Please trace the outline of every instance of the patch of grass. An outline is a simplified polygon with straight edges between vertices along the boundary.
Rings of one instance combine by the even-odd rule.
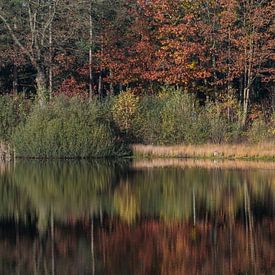
[[[275,160],[275,143],[260,143],[258,144],[215,144],[193,145],[162,146],[142,145],[133,145],[132,148],[134,156],[138,158],[194,158],[217,159],[250,159]]]

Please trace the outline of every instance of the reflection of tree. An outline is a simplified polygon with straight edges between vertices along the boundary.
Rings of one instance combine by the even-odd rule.
[[[274,213],[274,185],[275,171],[269,171],[251,170],[247,171],[212,169],[198,169],[192,168],[183,170],[174,168],[165,169],[161,168],[155,168],[135,173],[132,178],[128,179],[131,184],[127,185],[127,189],[138,198],[141,208],[140,213],[147,216],[154,217],[159,217],[167,222],[172,221],[182,221],[191,220],[202,218],[214,218],[218,224],[229,219],[232,221],[242,212],[244,198],[248,193],[251,199],[256,205],[251,204],[252,210],[258,207],[260,211],[266,211],[270,213]],[[243,185],[247,180],[249,188],[245,193]],[[120,185],[120,190],[124,187]]]
[[[245,223],[237,222],[230,229],[228,225],[216,227],[216,244],[212,240],[212,233],[214,229],[214,224],[201,222],[197,224],[195,233],[192,224],[180,223],[168,224],[152,220],[142,221],[133,227],[114,220],[110,221],[112,229],[106,228],[100,228],[95,222],[94,229],[84,222],[81,227],[77,226],[65,226],[55,225],[55,245],[54,268],[56,274],[92,274],[93,266],[90,243],[90,234],[92,229],[94,236],[94,257],[96,261],[96,274],[107,274],[118,275],[123,274],[144,275],[157,274],[161,275],[172,274],[213,274],[215,269],[217,274],[254,274],[273,274],[275,261],[274,249],[275,241],[274,237],[275,227],[275,221],[269,218],[260,224],[256,223],[254,228],[255,252],[258,256],[257,262],[253,264],[250,254],[246,254],[247,246],[247,235]],[[20,232],[20,238],[15,242],[1,231],[0,247],[0,274],[15,274],[15,263],[19,274],[45,274],[52,274],[52,243],[51,234],[49,230],[42,239],[38,234],[34,236],[28,233]],[[213,254],[209,253],[215,244],[217,252],[215,263]],[[232,241],[232,253],[229,253],[230,247],[229,239],[231,234]]]
[[[37,227],[42,233],[48,227],[51,210],[55,219],[72,223],[79,219],[95,214],[102,218],[103,212],[110,216],[117,215],[129,223],[133,222],[140,216],[157,217],[166,222],[177,221],[196,221],[202,218],[210,220],[214,218],[217,224],[229,219],[232,223],[238,216],[243,216],[244,200],[249,197],[251,202],[250,209],[257,214],[263,211],[274,214],[275,172],[271,170],[242,170],[203,169],[191,168],[187,169],[175,168],[157,168],[140,171],[129,171],[119,164],[78,162],[31,162],[19,162],[14,170],[0,176],[0,196],[1,200],[0,211],[0,216],[25,219],[29,213],[33,220],[37,220]],[[247,182],[247,190],[242,186]]]
[[[139,213],[139,209],[140,207],[137,202],[137,200],[135,194],[131,192],[131,190],[130,186],[128,182],[123,183],[119,186],[116,189],[114,193],[114,208],[119,215],[121,219],[125,221],[130,224],[131,223],[135,220]]]
[[[239,271],[245,273],[270,273],[274,264],[274,220],[275,170],[236,170],[183,168],[157,168],[139,171],[129,170],[127,164],[75,162],[30,162],[18,162],[16,167],[4,172],[0,176],[0,220],[20,221],[20,226],[11,235],[16,235],[16,243],[10,240],[7,233],[0,234],[4,239],[0,239],[0,275],[3,267],[13,274],[15,268],[24,273],[32,273],[36,270],[38,274],[50,273],[61,274],[82,274],[86,269],[88,273],[119,274],[213,274],[235,274]],[[21,232],[22,224],[30,231],[30,235]],[[40,231],[38,235],[34,234],[35,227]],[[81,230],[77,229],[80,222]]]
[[[75,274],[89,274],[90,270],[92,270],[91,263],[89,242],[88,235],[84,232],[67,227],[55,226],[54,237],[54,252],[52,249],[51,231],[47,231],[43,237],[23,232],[20,233],[20,239],[15,243],[12,238],[8,238],[13,235],[6,235],[7,237],[0,239],[0,274],[6,275],[13,274],[56,274],[60,275]],[[16,269],[18,273],[14,273]]]
[[[91,215],[91,211],[96,214],[100,212],[101,204],[108,203],[107,198],[108,189],[110,189],[112,183],[116,176],[115,170],[119,167],[115,164],[102,163],[74,162],[49,162],[32,161],[28,162],[22,162],[17,164],[16,169],[9,174],[0,177],[0,197],[3,196],[3,203],[0,207],[0,213],[3,216],[12,217],[22,212],[21,220],[24,214],[30,213],[33,218],[37,220],[37,226],[40,232],[45,231],[49,223],[51,210],[55,219],[73,222],[78,218]]]
[[[270,219],[265,221],[265,231],[262,230],[261,225],[256,225],[254,233],[255,240],[258,244],[256,248],[259,256],[257,263],[253,262],[249,255],[246,254],[247,241],[246,240],[246,230],[245,225],[239,222],[233,225],[231,229],[227,226],[220,227],[216,227],[216,241],[214,244],[211,236],[214,229],[214,224],[204,223],[197,224],[195,236],[193,230],[193,226],[189,224],[174,224],[169,225],[153,221],[146,221],[133,228],[126,225],[116,224],[111,234],[103,231],[101,234],[102,242],[104,242],[104,250],[100,253],[106,258],[105,265],[105,270],[106,274],[173,274],[177,275],[186,274],[250,274],[254,268],[255,274],[271,274],[275,263],[275,257],[273,249],[275,242],[274,237],[271,243],[267,231],[271,235],[275,228],[275,223]],[[208,252],[213,248],[219,252],[215,255]],[[231,234],[232,244],[228,243]],[[232,245],[232,253],[228,253]],[[117,253],[112,253],[115,249]],[[119,251],[115,248],[119,247]]]

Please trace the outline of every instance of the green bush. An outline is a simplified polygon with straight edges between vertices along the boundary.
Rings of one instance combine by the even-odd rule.
[[[19,156],[49,158],[53,157],[62,158],[119,156],[130,152],[126,149],[128,143],[136,143],[160,145],[216,143],[238,142],[241,136],[245,135],[250,142],[269,141],[275,138],[275,114],[266,123],[263,118],[255,120],[244,135],[241,127],[241,109],[238,102],[235,98],[227,96],[215,102],[207,102],[201,107],[194,95],[176,89],[163,87],[157,95],[138,96],[129,91],[124,92],[117,96],[109,96],[103,99],[90,102],[76,97],[70,98],[60,96],[55,98],[43,107],[33,103],[32,111],[29,112],[31,101],[23,100],[19,97],[14,98],[6,96],[0,97],[0,139],[13,142]]]
[[[160,143],[161,138],[162,134],[161,121],[161,116],[160,116],[162,109],[163,101],[158,98],[154,96],[144,96],[141,100],[139,104],[139,111],[133,120],[133,128],[132,130],[134,138],[133,142],[136,142],[146,144],[156,144]]]
[[[27,101],[23,99],[23,97],[18,96],[14,97],[7,95],[3,96],[0,96],[0,140],[8,141],[10,138],[14,130],[18,125],[20,122],[24,121],[28,112],[29,107]]]
[[[157,96],[145,96],[140,101],[139,108],[139,112],[133,120],[133,132],[135,135],[136,140],[142,143],[149,144],[174,144],[183,143],[195,137],[192,131],[196,129],[194,124],[197,115],[196,108],[197,103],[195,98],[182,92],[182,91],[169,88],[163,88]]]
[[[205,106],[202,111],[202,116],[204,121],[203,123],[206,130],[206,134],[208,142],[215,143],[224,143],[237,141],[241,134],[241,124],[240,115],[238,115],[239,109],[233,110],[237,113],[230,116],[232,117],[228,117],[224,108],[224,104],[220,102],[212,103],[214,102],[207,102]]]
[[[238,114],[237,116],[238,109],[230,109],[232,113],[229,119],[224,113],[224,103],[207,103],[204,107],[199,106],[198,102],[194,96],[182,91],[169,88],[163,88],[157,96],[146,96],[140,99],[138,110],[138,114],[136,114],[131,121],[132,125],[131,131],[134,133],[134,142],[138,142],[146,144],[165,144],[169,145],[176,144],[198,144],[210,142],[214,143],[218,143],[236,141],[240,134],[240,122]]]
[[[13,136],[13,143],[19,156],[38,157],[48,158],[52,157],[61,158],[72,158],[79,157],[83,158],[90,157],[101,157],[121,155],[126,152],[122,145],[118,144],[118,140],[115,135],[109,123],[102,118],[101,105],[99,101],[85,102],[77,98],[70,99],[63,97],[58,97],[42,108],[37,105],[28,118],[25,124],[21,124],[16,130]]]
[[[249,127],[246,133],[245,133],[249,142],[253,143],[257,143],[267,141],[273,136],[274,136],[272,129],[272,124],[269,125],[265,120],[266,119],[262,116],[259,117],[253,121],[251,127]]]

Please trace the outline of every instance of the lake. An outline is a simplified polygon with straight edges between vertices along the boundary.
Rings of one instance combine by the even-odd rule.
[[[110,161],[46,161],[31,160],[19,161],[13,165],[0,164],[0,274],[34,274],[79,275],[83,274],[132,275],[222,274],[275,274],[275,174],[274,163],[191,161],[178,160]]]

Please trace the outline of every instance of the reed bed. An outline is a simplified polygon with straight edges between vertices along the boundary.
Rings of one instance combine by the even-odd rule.
[[[148,169],[155,168],[174,167],[181,168],[196,168],[217,169],[238,169],[243,170],[252,169],[271,170],[275,170],[275,162],[256,161],[234,160],[213,160],[191,159],[152,159],[150,160],[137,160],[132,163],[132,168],[138,170]]]
[[[200,158],[223,159],[254,159],[275,160],[275,143],[271,143],[251,144],[218,144],[190,145],[164,146],[142,145],[133,145],[132,149],[134,156],[138,157],[157,158]]]

